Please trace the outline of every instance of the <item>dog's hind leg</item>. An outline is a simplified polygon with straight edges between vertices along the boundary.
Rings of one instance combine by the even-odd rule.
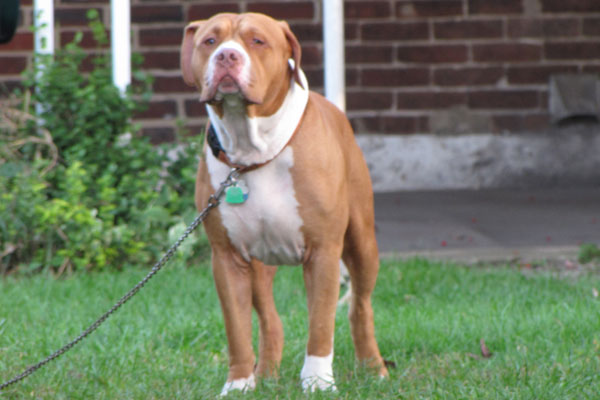
[[[352,337],[354,342],[357,359],[368,367],[373,368],[382,376],[387,376],[387,371],[382,358],[375,338],[374,319],[371,301],[371,295],[374,289],[379,267],[378,251],[372,218],[361,218],[363,214],[359,211],[372,213],[372,209],[366,209],[370,202],[361,202],[361,210],[351,210],[350,221],[345,238],[344,249],[342,257],[350,275],[352,295],[350,300],[349,315]]]

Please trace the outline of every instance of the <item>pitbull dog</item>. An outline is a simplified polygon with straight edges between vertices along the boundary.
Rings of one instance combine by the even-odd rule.
[[[332,367],[335,314],[339,291],[339,263],[342,258],[350,273],[352,294],[349,316],[356,357],[382,377],[388,375],[375,338],[371,297],[379,267],[378,250],[375,237],[372,187],[367,167],[348,120],[342,112],[320,95],[309,91],[307,81],[300,67],[301,47],[287,23],[261,14],[217,14],[210,19],[192,22],[185,28],[181,51],[181,66],[185,82],[197,88],[210,120],[204,157],[199,163],[195,193],[196,207],[202,209],[233,167],[240,168],[241,175],[222,203],[206,218],[205,227],[212,249],[212,269],[225,323],[229,355],[229,371],[222,395],[234,389],[254,389],[256,376],[275,376],[282,357],[283,329],[273,299],[273,280],[278,264],[302,265],[308,305],[309,333],[304,362],[300,376],[304,391],[335,389]],[[252,306],[256,310],[259,321],[259,357],[256,365],[252,342]]]

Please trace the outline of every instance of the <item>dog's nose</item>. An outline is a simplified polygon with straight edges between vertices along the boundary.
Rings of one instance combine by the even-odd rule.
[[[225,49],[220,50],[218,54],[216,55],[216,59],[218,63],[224,66],[232,66],[240,63],[242,59],[242,55],[237,51],[238,50],[225,48]]]

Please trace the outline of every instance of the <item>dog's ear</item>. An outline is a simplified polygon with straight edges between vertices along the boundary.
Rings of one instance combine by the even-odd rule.
[[[283,21],[278,21],[284,33],[286,39],[291,48],[292,58],[294,62],[293,71],[293,75],[296,82],[302,87],[303,87],[300,77],[301,48],[298,40],[291,30],[287,22]]]
[[[181,48],[181,69],[183,74],[183,78],[186,84],[190,86],[195,86],[195,82],[192,67],[192,57],[194,49],[194,36],[197,31],[205,21],[193,21],[185,27]]]

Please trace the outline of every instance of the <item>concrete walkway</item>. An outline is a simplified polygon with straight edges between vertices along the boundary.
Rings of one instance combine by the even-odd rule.
[[[458,191],[438,191],[379,193],[375,195],[376,222],[377,236],[381,252],[384,256],[409,257],[417,255],[438,259],[448,259],[468,262],[516,259],[538,259],[561,257],[576,257],[580,244],[589,242],[600,244],[600,186],[592,188]]]

